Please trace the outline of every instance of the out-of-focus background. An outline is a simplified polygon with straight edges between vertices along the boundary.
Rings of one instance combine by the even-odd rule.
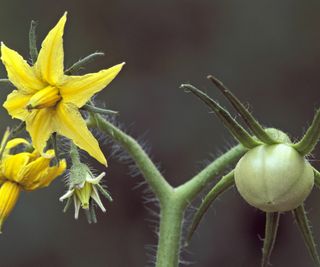
[[[299,138],[311,121],[316,107],[320,107],[320,26],[320,1],[256,1],[174,0],[152,1],[76,1],[0,0],[0,39],[8,46],[20,52],[24,57],[28,59],[28,36],[29,24],[32,19],[39,21],[38,34],[39,44],[65,11],[69,11],[64,40],[66,66],[94,51],[104,51],[107,55],[89,66],[86,71],[95,71],[126,60],[126,66],[114,82],[99,95],[99,101],[104,101],[109,108],[121,111],[119,119],[134,137],[142,137],[152,145],[151,154],[172,185],[179,185],[198,172],[206,160],[215,157],[235,143],[229,134],[203,104],[179,88],[180,83],[190,82],[207,92],[222,103],[227,105],[218,93],[205,78],[207,74],[214,74],[233,90],[240,99],[249,104],[255,116],[266,126],[276,127],[288,132],[293,139]],[[14,267],[44,266],[49,267],[78,267],[83,266],[138,267],[148,265],[150,248],[157,243],[152,218],[144,203],[143,187],[134,189],[142,180],[141,176],[133,178],[128,175],[128,168],[115,160],[109,159],[106,182],[114,198],[114,203],[106,203],[107,214],[98,213],[99,224],[88,225],[82,213],[78,221],[73,220],[73,211],[62,214],[63,205],[57,200],[65,191],[62,179],[56,181],[48,188],[30,193],[23,192],[16,207],[4,225],[4,232],[0,237],[0,265]],[[188,248],[182,255],[182,260],[199,267],[259,267],[264,226],[264,214],[248,206],[235,190],[230,190],[209,211]],[[308,267],[313,265],[290,213],[282,215],[279,234],[271,260],[274,267]],[[320,191],[315,189],[305,203],[312,224],[316,240],[320,243]],[[5,110],[1,108],[1,132],[8,125],[15,125]],[[318,148],[312,160],[314,166],[319,167],[320,152]],[[11,88],[3,87],[1,91],[1,103],[5,100]],[[110,155],[110,147],[102,147],[106,155]],[[7,75],[1,65],[0,73],[2,78]],[[92,165],[101,168],[93,160]]]

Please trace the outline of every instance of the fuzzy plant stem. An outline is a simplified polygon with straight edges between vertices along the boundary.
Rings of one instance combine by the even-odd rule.
[[[241,157],[247,150],[240,145],[230,150],[221,156],[199,173],[184,184],[176,188],[172,187],[165,179],[152,161],[135,139],[125,133],[98,114],[91,113],[87,122],[87,126],[99,129],[100,131],[109,136],[115,141],[119,143],[130,155],[137,165],[145,179],[158,199],[160,204],[160,223],[159,236],[156,259],[156,267],[175,267],[179,266],[179,256],[181,248],[181,238],[184,213],[187,207],[202,189],[218,175],[225,170],[228,165],[233,163]]]

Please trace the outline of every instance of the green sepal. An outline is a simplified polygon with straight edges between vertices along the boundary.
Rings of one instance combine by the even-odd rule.
[[[261,267],[267,267],[269,263],[270,256],[272,252],[275,242],[277,234],[277,232],[279,224],[280,213],[278,212],[266,212],[266,216],[265,235],[263,245]]]
[[[67,201],[65,206],[63,210],[64,213],[67,212],[67,211],[69,208],[72,202],[73,198],[74,197],[71,197],[67,198]]]
[[[107,199],[111,202],[113,201],[113,199],[110,194],[102,185],[98,184],[95,185],[101,194]]]
[[[92,213],[91,215],[90,209],[84,209],[85,214],[88,222],[90,224],[93,222],[92,217]]]
[[[262,144],[257,141],[252,137],[250,135],[244,128],[233,119],[227,110],[222,107],[215,101],[209,97],[209,96],[190,84],[184,84],[180,86],[190,91],[210,107],[210,108],[217,116],[223,123],[228,130],[229,130],[236,140],[240,142],[245,147],[250,149]]]
[[[32,65],[34,65],[36,62],[38,57],[38,53],[36,37],[36,29],[38,25],[38,23],[37,22],[32,20],[30,25],[29,36],[29,52]]]
[[[320,136],[320,109],[318,109],[315,115],[312,123],[301,140],[297,143],[293,145],[293,146],[298,152],[304,156],[307,155],[313,151],[319,140]]]
[[[215,200],[224,192],[234,185],[234,171],[231,171],[226,175],[222,177],[219,181],[210,191],[203,200],[199,208],[194,216],[192,220],[192,223],[189,229],[188,234],[186,241],[186,246],[189,243],[202,218],[207,211],[210,206],[213,202]]]
[[[307,216],[303,205],[301,205],[293,211],[294,216],[296,220],[298,226],[303,237],[308,250],[316,266],[320,267],[320,260],[319,255],[317,251],[316,245],[312,234],[311,227],[309,224]]]
[[[60,162],[60,152],[58,148],[57,140],[58,138],[57,133],[53,133],[50,138],[50,141],[52,145],[52,147],[55,153],[54,161],[54,165],[55,165],[59,166]]]
[[[89,224],[95,223],[93,224],[97,223],[97,219],[95,209],[95,207],[92,200],[91,199],[89,208],[84,210],[86,217],[87,220]]]
[[[320,187],[320,172],[313,167],[314,175],[314,180],[315,184],[319,189]]]
[[[2,85],[6,85],[11,87],[15,87],[11,82],[9,79],[7,79],[3,78],[5,79],[0,79],[0,84]]]
[[[225,88],[224,84],[219,80],[210,74],[207,78],[218,88],[231,104],[234,108],[240,115],[243,119],[246,124],[251,130],[254,135],[260,140],[265,143],[270,145],[275,144],[278,142],[272,138],[259,123],[252,115],[248,110],[232,92],[226,87]]]
[[[65,69],[65,74],[67,75],[71,75],[76,73],[80,70],[83,69],[84,66],[90,63],[95,60],[96,57],[100,57],[106,55],[102,52],[95,52],[81,59],[75,63],[70,67],[66,70]]]
[[[97,218],[95,210],[95,207],[93,201],[90,201],[90,208],[89,210],[91,215],[91,219],[93,223],[97,223]]]
[[[108,115],[118,115],[119,113],[120,112],[116,111],[100,108],[93,106],[95,105],[90,104],[86,104],[80,109],[83,110],[99,114]]]
[[[17,134],[25,128],[25,122],[21,122],[21,123],[10,131],[9,135],[7,135],[5,140],[2,141],[2,147],[0,151],[0,158],[1,160],[6,146],[9,140],[14,139]]]

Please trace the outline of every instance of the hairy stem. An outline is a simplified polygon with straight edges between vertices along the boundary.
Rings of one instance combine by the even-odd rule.
[[[151,188],[155,194],[159,199],[160,203],[165,201],[169,198],[172,193],[173,189],[168,183],[159,171],[155,165],[146,153],[138,143],[137,141],[106,120],[98,114],[94,114],[93,117],[94,119],[90,121],[92,127],[96,127],[119,143],[128,152],[135,162],[146,180]]]
[[[168,199],[166,204],[160,206],[161,209],[160,214],[160,227],[159,234],[158,249],[156,259],[156,267],[175,267],[179,265],[179,258],[181,242],[181,237],[183,218],[185,208],[182,204],[181,200],[174,197],[174,196]]]
[[[202,189],[217,176],[223,172],[228,166],[237,162],[244,154],[248,150],[241,145],[237,145],[231,149],[227,152],[216,159],[204,169],[190,180],[176,188],[177,192],[183,195],[184,200],[189,202],[193,200]]]
[[[231,164],[235,162],[248,150],[241,145],[235,147],[217,159],[189,181],[174,189],[165,179],[152,161],[135,139],[125,133],[97,113],[90,112],[90,116],[87,123],[89,127],[93,127],[97,128],[120,144],[130,155],[133,159],[156,196],[159,200],[160,204],[160,223],[159,236],[156,260],[156,267],[177,267],[179,264],[179,256],[181,244],[181,239],[182,227],[184,216],[184,212],[189,204],[206,185],[210,182],[227,167]]]

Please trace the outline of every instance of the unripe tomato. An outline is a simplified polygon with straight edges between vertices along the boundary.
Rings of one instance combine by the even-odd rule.
[[[314,183],[314,175],[313,170],[308,161],[289,145],[283,144],[276,144],[274,145],[262,145],[254,148],[247,152],[240,160],[236,166],[235,171],[235,183],[238,190],[242,197],[251,205],[261,210],[268,212],[273,212],[288,211],[296,208],[303,203],[303,202],[310,193]]]

